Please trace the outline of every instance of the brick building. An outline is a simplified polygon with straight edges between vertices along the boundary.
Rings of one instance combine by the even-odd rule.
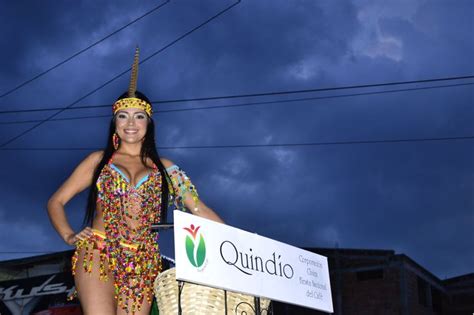
[[[401,315],[410,314],[423,315],[427,314],[448,315],[474,315],[474,274],[469,274],[451,279],[441,280],[404,254],[396,254],[391,250],[377,250],[355,249],[305,248],[308,250],[319,254],[328,257],[331,281],[332,294],[335,314],[342,315],[362,314],[367,315],[394,314]],[[273,303],[274,315],[289,314],[325,314],[318,311],[281,303]]]

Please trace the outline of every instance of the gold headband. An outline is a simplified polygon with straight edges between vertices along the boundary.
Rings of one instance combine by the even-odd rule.
[[[127,98],[121,99],[114,103],[113,108],[113,113],[114,115],[120,110],[128,108],[136,108],[144,110],[151,118],[153,112],[151,104],[150,104],[143,100],[138,98]]]
[[[137,45],[135,53],[134,60],[131,71],[131,78],[128,91],[128,97],[121,99],[114,103],[113,108],[113,113],[114,115],[118,112],[116,111],[127,108],[138,108],[144,110],[150,118],[152,115],[152,105],[145,101],[136,97],[137,80],[138,76],[139,54],[139,49]]]

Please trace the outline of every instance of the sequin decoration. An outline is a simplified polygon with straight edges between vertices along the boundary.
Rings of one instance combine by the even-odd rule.
[[[185,202],[186,194],[189,193],[192,198],[194,202],[193,210],[197,212],[197,209],[199,198],[197,191],[195,187],[192,183],[190,179],[181,168],[176,165],[174,165],[166,169],[169,175],[170,175],[171,183],[168,183],[173,186],[170,188],[170,192],[173,187],[176,196],[173,201],[173,195],[170,194],[170,203],[174,203],[175,207],[178,209],[185,210]]]
[[[114,116],[116,114],[118,110],[129,108],[138,108],[143,110],[151,117],[153,113],[152,105],[143,100],[138,98],[130,97],[131,98],[127,98],[121,99],[114,103],[113,108],[113,112]]]
[[[112,157],[102,170],[96,184],[98,191],[98,197],[97,202],[101,204],[105,231],[105,235],[94,235],[89,239],[78,242],[77,249],[72,262],[74,274],[77,267],[78,251],[84,249],[84,258],[82,262],[82,267],[85,272],[91,273],[93,260],[93,250],[98,249],[100,257],[100,279],[106,281],[108,270],[112,271],[116,298],[119,306],[128,313],[134,313],[140,310],[142,304],[145,299],[151,304],[153,292],[153,282],[161,270],[161,259],[156,235],[150,231],[151,224],[160,221],[162,178],[156,165],[146,179],[137,186],[131,185],[125,177],[112,165]],[[178,209],[185,210],[184,201],[190,192],[196,208],[198,203],[198,195],[194,186],[184,172],[178,166],[174,165],[167,169],[171,181],[167,183],[170,189],[170,200]]]

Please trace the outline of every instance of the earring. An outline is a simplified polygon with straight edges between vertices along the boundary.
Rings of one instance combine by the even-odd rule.
[[[119,146],[119,140],[120,140],[117,134],[115,132],[112,137],[112,139],[113,145],[115,150],[117,150]]]

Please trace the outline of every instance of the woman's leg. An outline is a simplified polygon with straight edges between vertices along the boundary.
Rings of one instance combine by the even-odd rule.
[[[76,288],[83,312],[83,314],[103,315],[116,314],[116,303],[114,295],[113,275],[109,271],[108,281],[100,280],[100,274],[99,269],[100,265],[99,250],[93,250],[93,258],[92,271],[90,274],[84,270],[83,265],[84,256],[86,251],[83,248],[79,250],[74,277]],[[86,257],[87,262],[90,257]]]

